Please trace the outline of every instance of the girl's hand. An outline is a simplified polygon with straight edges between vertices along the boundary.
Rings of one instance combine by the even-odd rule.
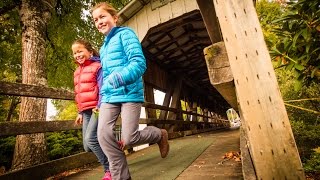
[[[79,125],[82,124],[83,120],[83,118],[82,114],[78,114],[78,115],[75,121],[75,124]]]
[[[92,111],[96,120],[98,119],[99,115],[99,110],[96,106],[96,108],[93,108]]]
[[[98,113],[99,111],[99,109],[97,107],[92,109],[93,113]]]

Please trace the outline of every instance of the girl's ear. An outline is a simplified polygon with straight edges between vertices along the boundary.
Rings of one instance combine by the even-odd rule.
[[[117,22],[119,18],[117,15],[114,15],[113,17],[115,22],[117,23]]]

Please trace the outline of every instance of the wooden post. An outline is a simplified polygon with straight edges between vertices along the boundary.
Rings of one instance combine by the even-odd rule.
[[[217,20],[217,18],[215,14],[214,4],[213,4],[212,0],[197,0],[198,5],[200,9],[201,14],[205,24],[208,34],[212,43],[214,43],[222,41],[222,40],[219,28],[219,24]]]
[[[154,93],[153,89],[151,85],[145,84],[145,98],[147,102],[154,104],[155,102],[154,97]],[[149,109],[147,108],[145,109],[146,113],[146,117],[149,118],[156,118],[156,110],[154,109],[149,108],[151,109]]]
[[[208,108],[204,108],[203,111],[203,115],[208,116]],[[204,118],[203,119],[204,122],[208,122],[208,118],[206,117]]]
[[[304,173],[291,128],[287,114],[279,89],[269,53],[264,40],[262,32],[252,0],[213,0],[215,8],[220,25],[235,83],[240,109],[248,137],[248,143],[250,147],[250,152],[253,162],[256,174],[258,179],[305,179]],[[214,13],[211,18],[215,18]]]
[[[196,101],[195,100],[192,104],[192,113],[197,113],[197,106],[198,106]],[[191,120],[194,121],[198,121],[197,116],[196,115],[192,115],[192,116]]]
[[[167,89],[166,87],[167,91],[166,90],[164,100],[163,102],[163,106],[168,107],[169,107],[171,98],[173,91],[172,81],[168,80],[167,83]],[[168,111],[164,110],[162,110],[160,111],[160,115],[159,119],[161,120],[165,120],[167,119]]]
[[[180,96],[181,94],[182,80],[181,78],[177,78],[175,83],[174,84],[174,88],[171,103],[170,107],[172,108],[176,108],[178,111],[176,113],[172,112],[169,112],[168,117],[169,120],[182,120],[181,107],[181,103]],[[172,132],[179,128],[178,125],[170,125],[169,132]]]

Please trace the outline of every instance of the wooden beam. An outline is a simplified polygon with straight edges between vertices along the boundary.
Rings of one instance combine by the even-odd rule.
[[[51,176],[58,174],[62,172],[80,167],[90,163],[97,162],[97,160],[96,156],[92,153],[80,153],[78,154],[59,159],[51,161],[20,170],[14,171],[4,174],[0,176],[0,179],[17,180],[23,179],[27,180],[36,179],[45,179]]]
[[[165,97],[163,102],[163,106],[168,107],[169,107],[171,98],[173,92],[173,88],[172,84],[173,84],[172,80],[169,76],[168,78],[167,85],[167,92],[165,93]],[[167,119],[167,115],[168,111],[162,111],[164,110],[160,111],[160,115],[159,119]]]
[[[240,126],[240,146],[241,154],[242,170],[243,178],[247,180],[257,180],[256,174],[254,168],[252,160],[250,155],[249,148],[248,140],[247,135],[243,127],[243,123],[241,128]]]
[[[178,132],[168,133],[169,139],[172,139],[186,136],[202,133],[212,131],[214,130],[225,129],[225,127],[213,127],[209,128],[203,129],[192,130],[182,131]]]
[[[277,83],[277,79],[272,65],[270,57],[252,0],[231,0],[225,1],[217,0],[213,0],[215,9],[218,17],[226,48],[230,64],[235,81],[237,95],[240,109],[247,133],[251,156],[254,164],[257,179],[305,179],[305,175],[302,166],[284,103]]]
[[[165,58],[164,64],[169,65],[171,64],[169,63],[177,63],[187,61],[200,61],[197,59],[204,59],[204,57],[202,52],[203,51],[198,49],[192,48],[190,49],[192,50],[187,50],[187,53],[178,55],[179,56],[172,56],[174,57],[167,56],[169,57]],[[171,68],[170,68],[168,69],[173,69]]]
[[[169,106],[163,106],[155,104],[153,104],[145,102],[143,105],[143,107],[148,108],[150,108],[162,110],[174,112],[177,112],[177,109],[168,107]]]
[[[174,87],[171,103],[170,107],[173,108],[178,109],[180,110],[176,113],[169,112],[168,117],[170,119],[180,119],[182,118],[178,116],[182,115],[178,112],[181,112],[181,107],[180,98],[182,83],[182,79],[180,78],[176,78],[176,80],[173,85]]]
[[[154,96],[154,91],[153,87],[147,84],[145,84],[145,89],[144,87],[145,93],[145,97],[146,101],[151,103],[153,104],[155,103]],[[149,108],[145,108],[146,113],[146,117],[149,118],[156,118],[156,110],[154,109]]]
[[[236,93],[235,89],[234,80],[230,66],[225,46],[223,42],[219,42],[207,47],[204,49],[205,59],[210,79],[210,82],[218,91],[230,105],[233,108],[238,111],[238,107]]]
[[[198,11],[193,11],[188,13],[187,13],[182,16],[181,16],[173,21],[168,21],[162,24],[158,25],[157,24],[157,28],[150,29],[148,34],[143,38],[145,39],[149,39],[150,35],[151,36],[157,35],[161,33],[173,31],[172,30],[179,26],[183,26],[190,23],[190,21],[202,21],[202,18]]]
[[[222,40],[221,34],[220,31],[219,24],[217,20],[215,9],[212,0],[197,0],[198,5],[200,9],[201,14],[207,30],[209,36],[212,43],[212,44],[218,42]]]
[[[193,73],[189,71],[195,70],[193,71],[198,72],[200,68],[205,67],[207,66],[200,60],[203,60],[204,62],[203,56],[198,56],[199,59],[187,60],[182,61],[178,62],[174,62],[167,64],[170,68],[167,69],[171,72],[181,73],[182,72],[187,72],[188,76],[189,75]],[[204,68],[204,72],[202,71],[201,73],[208,73],[206,68]]]
[[[74,121],[75,120],[71,120],[65,121],[60,120],[58,121],[39,121],[19,122],[6,122],[0,123],[0,127],[1,131],[0,132],[0,136],[18,135],[25,134],[39,133],[48,132],[52,132],[68,130],[76,129],[80,129],[83,127],[80,125],[76,125]]]
[[[57,121],[41,121],[19,122],[6,122],[0,123],[0,137],[3,136],[8,136],[26,134],[52,132],[71,130],[80,129],[83,127],[80,125],[76,125],[73,120],[69,120],[65,121],[63,120],[59,120]],[[154,118],[147,119],[141,118],[139,122],[142,124],[179,124],[184,121],[173,121],[173,119],[167,120],[161,119],[163,120],[158,120]],[[197,115],[195,114],[190,112],[184,111],[182,111],[183,113],[188,114]],[[207,117],[208,116],[198,115],[199,116]],[[121,124],[121,120],[117,124]],[[174,112],[177,112],[176,108]],[[168,108],[171,109],[173,108]]]
[[[217,119],[217,122],[204,122],[188,121],[184,121],[182,120],[176,121],[173,119],[162,120],[160,119],[143,119],[141,118],[139,122],[142,124],[154,124],[152,125],[159,124],[168,124],[173,125],[177,124],[182,125],[188,125],[192,124],[199,125],[218,125],[223,123],[216,123],[221,120],[219,119]],[[220,121],[223,122],[228,122],[230,121],[224,120]]]
[[[175,48],[168,50],[164,51],[160,51],[152,55],[157,56],[158,56],[162,54],[165,56],[166,56],[174,52],[181,50],[183,50],[183,48],[190,47],[198,45],[206,45],[206,46],[210,44],[210,41],[205,41],[203,42],[199,41],[196,41],[192,42],[186,42],[186,43],[179,46]]]
[[[44,98],[59,99],[70,100],[74,100],[74,93],[70,91],[61,89],[51,88],[43,86],[30,85],[28,84],[16,83],[4,82],[0,82],[0,94],[7,95],[19,96],[32,97]]]
[[[194,48],[191,49],[193,50],[188,51],[188,52],[187,54],[183,54],[183,53],[179,55],[173,56],[170,55],[166,57],[166,61],[163,62],[166,63],[167,63],[168,60],[169,62],[174,59],[179,59],[183,57],[186,57],[188,59],[198,54],[198,52],[202,51]]]
[[[181,34],[180,36],[174,37],[169,40],[157,43],[158,42],[154,41],[154,45],[152,46],[162,46],[168,44],[174,43],[178,41],[180,39],[190,37],[192,35],[196,35],[198,33],[202,33],[200,32],[206,31],[205,27],[204,29],[195,29],[186,33]]]

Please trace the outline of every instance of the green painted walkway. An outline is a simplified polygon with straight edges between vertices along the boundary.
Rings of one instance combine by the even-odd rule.
[[[161,159],[157,145],[153,145],[147,148],[134,153],[127,156],[130,170],[133,180],[170,180],[174,179],[181,180],[190,180],[229,179],[242,179],[241,168],[241,163],[237,162],[232,159],[228,160],[224,160],[222,157],[228,152],[233,151],[239,151],[239,130],[229,131],[211,132],[170,140],[170,152],[167,158]],[[64,178],[70,180],[97,180],[102,178],[103,174],[103,170],[102,166],[92,168],[88,168],[81,172],[72,175]]]

